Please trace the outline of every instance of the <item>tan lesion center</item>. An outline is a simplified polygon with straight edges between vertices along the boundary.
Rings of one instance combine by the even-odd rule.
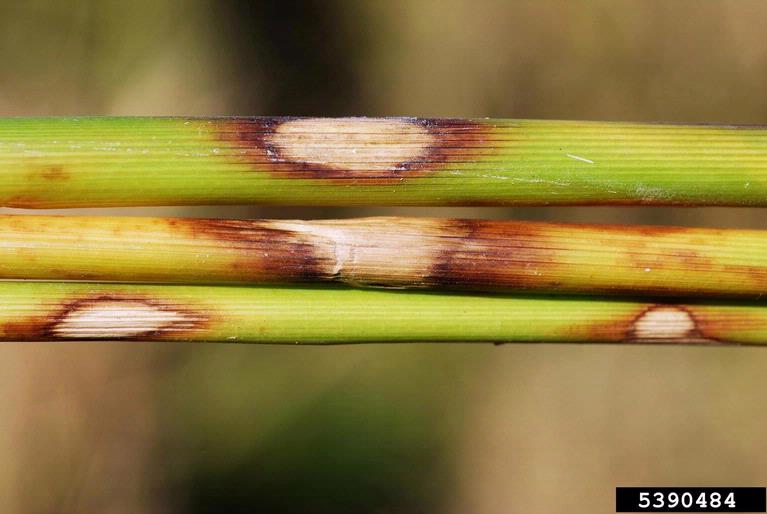
[[[131,338],[149,334],[166,333],[188,330],[194,327],[199,320],[189,313],[181,312],[138,300],[116,300],[108,299],[78,304],[63,316],[51,329],[52,334],[57,337],[71,339],[110,339]]]
[[[687,310],[671,306],[659,306],[648,310],[634,322],[633,329],[634,339],[644,342],[687,342],[700,341],[696,323],[693,317]]]
[[[279,159],[346,171],[362,173],[366,172],[397,171],[412,162],[420,161],[427,157],[430,148],[435,142],[435,136],[424,127],[406,119],[366,118],[306,118],[286,121],[277,126],[267,140],[277,151]]]
[[[292,221],[272,221],[269,226],[294,234],[308,243],[324,265],[326,277],[353,285],[397,288],[404,287],[426,287],[425,280],[442,250],[441,246],[427,243],[433,242],[443,229],[442,222],[435,220],[414,218],[406,220],[382,217],[351,220],[331,220],[310,222]]]

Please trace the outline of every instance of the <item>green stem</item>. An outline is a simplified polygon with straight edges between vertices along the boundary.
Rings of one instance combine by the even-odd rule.
[[[515,205],[570,204],[714,205],[767,205],[767,132],[763,128],[519,120],[331,119],[239,118],[193,119],[175,118],[8,118],[0,120],[0,205],[33,208],[135,205],[230,204],[254,203],[322,205]]]
[[[767,306],[763,304],[713,303],[668,304],[606,299],[452,295],[427,293],[313,288],[261,288],[243,287],[104,285],[98,284],[0,282],[0,341],[68,340],[102,340],[195,341],[303,344],[389,342],[562,342],[714,344],[718,343],[767,344]]]

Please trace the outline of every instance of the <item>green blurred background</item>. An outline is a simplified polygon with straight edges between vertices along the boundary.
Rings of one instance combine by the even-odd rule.
[[[60,344],[5,344],[0,349],[0,504],[4,513],[306,512],[335,513],[486,513],[613,512],[615,485],[765,485],[767,478],[766,352],[757,349],[514,345],[405,345],[315,348],[250,345]],[[767,122],[767,47],[764,36],[767,2],[760,0],[531,0],[423,0],[251,2],[242,0],[0,1],[0,115],[410,115],[752,123]],[[119,210],[123,213],[256,217],[340,217],[376,213],[625,222],[767,228],[767,216],[758,209],[306,209],[231,207]]]

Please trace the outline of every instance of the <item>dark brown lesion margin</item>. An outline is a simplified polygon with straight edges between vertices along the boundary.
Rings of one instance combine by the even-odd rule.
[[[284,155],[272,139],[281,124],[291,121],[312,118],[292,117],[237,117],[215,120],[217,137],[242,151],[236,158],[246,162],[254,171],[265,172],[284,178],[321,179],[347,185],[350,178],[368,185],[383,185],[399,183],[403,179],[427,175],[443,167],[448,163],[474,160],[495,127],[491,123],[457,118],[359,118],[367,120],[381,119],[405,123],[420,127],[433,137],[433,141],[417,159],[397,163],[385,170],[367,171],[361,172],[327,164],[311,163],[294,160]]]
[[[158,311],[172,312],[181,315],[181,320],[152,330],[143,331],[137,334],[118,336],[111,339],[142,341],[183,338],[184,334],[191,334],[207,329],[211,322],[211,315],[186,305],[179,304],[145,294],[108,293],[91,295],[86,294],[64,299],[59,306],[46,313],[32,316],[12,322],[3,323],[4,341],[73,341],[79,338],[60,336],[56,330],[72,315],[81,310],[97,307],[101,303],[140,303]],[[96,340],[92,338],[83,338],[83,340]],[[172,334],[172,338],[166,336]]]
[[[166,221],[170,229],[181,231],[197,240],[209,240],[214,241],[231,250],[235,256],[231,266],[244,282],[296,282],[327,281],[333,278],[327,270],[333,268],[334,262],[328,261],[314,243],[300,233],[274,227],[268,221],[258,220],[171,218]]]

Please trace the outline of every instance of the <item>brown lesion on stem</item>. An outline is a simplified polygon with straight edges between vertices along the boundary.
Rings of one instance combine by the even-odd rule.
[[[38,170],[38,173],[41,178],[46,181],[64,181],[70,179],[70,174],[65,169],[62,165],[52,164],[51,165],[43,166]]]
[[[59,307],[54,307],[47,312],[14,322],[5,323],[2,327],[4,340],[33,341],[89,340],[177,340],[206,330],[210,321],[210,315],[192,307],[141,294],[116,294],[82,295],[64,300]]]
[[[732,334],[736,334],[752,325],[762,330],[766,325],[763,317],[755,317],[734,310],[730,320],[725,309],[714,306],[702,307],[694,304],[654,303],[639,306],[636,311],[627,315],[593,322],[573,328],[572,333],[587,342],[651,344],[693,344],[698,345],[733,344],[728,336]]]
[[[493,128],[492,124],[459,119],[392,118],[233,118],[215,122],[218,136],[240,150],[239,159],[244,160],[256,171],[266,171],[282,178],[324,179],[346,185],[351,179],[369,185],[395,184],[404,179],[427,175],[450,164],[475,160],[483,149],[484,143]]]
[[[683,235],[686,229],[670,228],[652,233],[612,226],[582,226],[524,222],[381,217],[349,220],[304,221],[296,220],[229,220],[173,219],[165,221],[172,230],[183,230],[194,238],[203,253],[206,245],[214,245],[219,253],[222,248],[232,256],[230,269],[221,269],[221,279],[266,282],[336,281],[358,286],[400,288],[430,288],[489,291],[584,292],[584,285],[568,278],[575,272],[574,256],[592,246],[574,245],[564,234],[574,234],[620,253],[622,261],[635,270],[657,272],[664,269],[719,270],[722,266],[698,251],[696,244],[658,247],[652,243],[662,236]],[[680,293],[680,284],[637,280],[630,285],[608,283],[603,276],[599,282],[588,283],[590,293],[669,295]],[[763,270],[744,266],[737,270],[758,286]],[[691,290],[707,287],[716,289],[715,285],[684,285]]]
[[[444,220],[443,239],[439,253],[436,257],[426,279],[428,286],[452,289],[502,290],[501,291],[534,289],[544,292],[558,289],[563,285],[546,270],[556,264],[553,255],[552,244],[547,235],[545,225],[520,222],[499,222],[479,220]]]
[[[355,286],[397,288],[430,288],[473,291],[552,293],[556,292],[670,296],[686,293],[738,297],[758,294],[766,288],[764,267],[728,264],[728,259],[717,260],[704,231],[671,227],[667,229],[479,220],[382,217],[344,220],[305,221],[288,220],[155,219],[159,246],[164,239],[178,244],[188,258],[192,251],[202,268],[173,271],[173,280],[252,283],[299,282],[340,282]],[[99,280],[98,275],[60,270],[58,278]],[[721,277],[730,278],[743,276],[741,292],[726,289]],[[632,274],[621,280],[621,268],[612,273],[599,268],[613,261]],[[607,252],[600,265],[588,262],[589,253],[602,248]],[[695,273],[693,279],[683,276],[685,272]],[[710,271],[719,281],[705,277]]]
[[[643,343],[680,343],[684,344],[701,343],[717,343],[716,339],[706,336],[702,331],[696,315],[690,307],[679,305],[667,305],[661,304],[647,307],[631,321],[631,325],[627,332],[626,340],[630,342]]]
[[[42,159],[38,157],[24,160],[26,166],[25,173],[26,177],[22,180],[20,185],[26,187],[19,187],[17,193],[9,195],[0,202],[0,206],[12,208],[40,208],[46,197],[45,190],[36,186],[54,187],[69,181],[72,177],[70,169],[52,159]]]
[[[166,221],[172,229],[183,230],[199,242],[201,253],[210,240],[234,255],[233,266],[243,280],[274,281],[335,281],[357,286],[396,288],[422,288],[437,287],[450,289],[511,290],[534,288],[557,288],[559,283],[544,272],[552,260],[541,229],[524,223],[501,223],[473,220],[450,220],[415,218],[381,218],[318,221],[278,220],[269,221],[178,219]]]
[[[725,292],[714,280],[691,281],[677,280],[666,283],[649,275],[643,280],[636,278],[628,282],[609,282],[609,274],[602,274],[585,285],[572,279],[579,271],[588,272],[595,265],[582,261],[583,252],[597,252],[601,249],[628,272],[655,273],[671,271],[680,275],[691,271],[700,276],[709,272],[714,277],[725,276],[742,280],[749,294],[756,295],[767,290],[767,270],[762,266],[728,263],[728,258],[718,258],[713,246],[717,240],[717,231],[713,229],[693,229],[682,227],[630,227],[615,225],[602,225],[470,220],[444,220],[441,249],[427,278],[428,285],[441,288],[495,291],[514,291],[527,290],[544,293],[558,292],[668,296],[684,293],[713,294],[719,297],[744,297],[744,291]],[[622,272],[616,269],[615,277]],[[719,240],[727,234],[723,231]]]
[[[279,223],[266,221],[210,219],[167,219],[169,227],[175,230],[182,230],[201,243],[200,249],[204,251],[205,240],[213,240],[224,245],[234,256],[232,266],[244,281],[256,279],[262,282],[283,281],[293,282],[330,280],[334,277],[327,271],[334,267],[334,259],[332,250],[296,231],[280,227]]]

